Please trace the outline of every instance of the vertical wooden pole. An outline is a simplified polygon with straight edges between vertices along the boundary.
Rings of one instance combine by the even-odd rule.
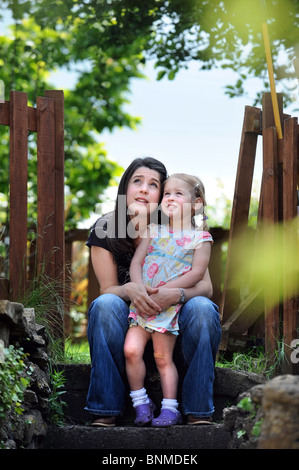
[[[294,251],[293,255],[299,262],[298,241],[298,235],[297,231],[298,227],[294,225],[297,215],[297,181],[298,165],[297,161],[298,157],[298,130],[297,117],[284,121],[284,138],[283,161],[283,226],[283,252],[290,250]],[[295,286],[298,285],[298,272],[290,272],[290,267],[287,263],[289,256],[285,255],[284,258],[285,265],[283,271],[284,292],[283,307],[283,337],[285,357],[283,368],[283,373],[291,373],[295,371],[295,366],[291,360],[291,350],[290,346],[292,341],[298,338],[297,329],[297,319],[298,303],[297,294]],[[298,365],[296,368],[298,374]]]
[[[43,270],[44,274],[53,279],[55,278],[55,227],[54,223],[55,215],[55,134],[54,111],[54,100],[38,96],[37,101],[37,199],[37,211],[38,215],[37,232],[37,261],[39,270]]]
[[[260,109],[246,106],[245,110],[237,171],[229,236],[228,251],[221,307],[221,316],[225,322],[236,309],[240,302],[240,283],[238,273],[239,254],[236,248],[239,238],[247,229],[254,168],[257,142],[260,119]]]
[[[278,204],[278,168],[277,137],[276,128],[270,127],[263,130],[263,210],[262,243],[275,245],[277,238]],[[265,342],[266,352],[268,353],[269,361],[272,362],[274,358],[274,353],[277,348],[277,345],[280,338],[279,331],[279,288],[277,279],[280,274],[275,271],[275,263],[271,270],[271,259],[268,259],[269,267],[269,273],[271,273],[271,279],[264,280],[266,284],[265,293]]]
[[[24,289],[26,284],[27,250],[27,177],[28,171],[27,167],[28,151],[28,120],[27,93],[12,91],[10,93],[10,248],[10,253],[9,257],[10,265],[10,281],[11,299],[16,300],[18,296]]]
[[[54,237],[53,246],[55,247],[54,260],[54,275],[59,287],[59,294],[63,300],[63,305],[66,306],[65,277],[65,233],[64,190],[64,95],[62,90],[47,90],[44,95],[53,101],[54,105],[54,158],[53,162],[54,168],[54,184],[53,188],[54,194],[54,219],[53,217],[54,231],[53,235]],[[60,321],[57,333],[61,340],[64,336],[64,318],[57,318]]]
[[[54,191],[55,199],[55,218],[54,222],[55,226],[55,268],[56,278],[59,278],[64,284],[65,250],[65,229],[64,194],[64,95],[62,90],[45,90],[45,96],[54,100],[55,122],[54,134],[55,136],[55,169],[54,173],[55,177],[55,187]]]

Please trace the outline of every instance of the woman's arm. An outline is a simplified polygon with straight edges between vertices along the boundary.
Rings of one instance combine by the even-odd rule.
[[[109,293],[114,294],[120,297],[124,300],[133,302],[137,309],[142,309],[146,314],[151,315],[155,314],[161,310],[160,306],[148,295],[152,292],[156,292],[156,289],[149,288],[149,293],[148,293],[143,284],[138,285],[137,283],[131,282],[119,286],[117,272],[117,267],[114,262],[112,254],[107,250],[103,248],[95,246],[91,246],[91,259],[94,271],[101,288],[101,293]]]
[[[161,306],[162,310],[166,309],[173,305],[177,304],[180,300],[181,292],[179,288],[169,288],[165,286],[159,288],[158,294],[152,294],[150,297],[157,303]],[[184,288],[185,296],[185,302],[196,296],[203,296],[209,298],[211,298],[213,294],[213,290],[212,283],[210,277],[209,270],[207,269],[204,275],[202,280],[198,282],[195,286],[188,288]]]

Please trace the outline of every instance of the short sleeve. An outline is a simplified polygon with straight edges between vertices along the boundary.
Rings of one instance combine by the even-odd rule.
[[[199,246],[200,245],[204,242],[211,242],[213,245],[214,241],[213,238],[209,232],[205,231],[195,231],[196,235],[195,247]]]
[[[92,227],[86,243],[86,244],[89,248],[92,246],[96,246],[101,247],[109,251],[110,251],[108,247],[107,240],[107,224],[108,222],[107,217],[103,216],[104,217],[99,218]]]

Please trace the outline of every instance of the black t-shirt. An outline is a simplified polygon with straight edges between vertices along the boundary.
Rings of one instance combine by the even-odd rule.
[[[109,221],[113,214],[112,211],[98,219],[92,227],[88,238],[86,244],[89,247],[93,246],[97,246],[105,249],[111,253],[111,250],[107,241],[108,236],[107,231],[107,226]],[[127,284],[125,283],[130,282],[130,275],[129,271],[131,259],[129,256],[123,256],[119,261],[117,266],[118,274],[118,280],[120,285]]]

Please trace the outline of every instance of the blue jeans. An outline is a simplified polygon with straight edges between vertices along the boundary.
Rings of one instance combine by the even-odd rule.
[[[95,415],[101,415],[114,416],[122,414],[125,406],[126,388],[124,383],[125,365],[123,347],[128,325],[127,319],[129,311],[128,305],[119,297],[112,294],[104,294],[93,301],[89,309],[88,336],[92,365],[86,410]],[[187,367],[182,386],[182,410],[184,414],[191,414],[198,417],[209,416],[214,412],[213,397],[214,366],[221,335],[221,330],[218,307],[211,301],[204,297],[195,297],[184,304],[179,314],[179,324],[181,339],[181,349],[182,359]]]

